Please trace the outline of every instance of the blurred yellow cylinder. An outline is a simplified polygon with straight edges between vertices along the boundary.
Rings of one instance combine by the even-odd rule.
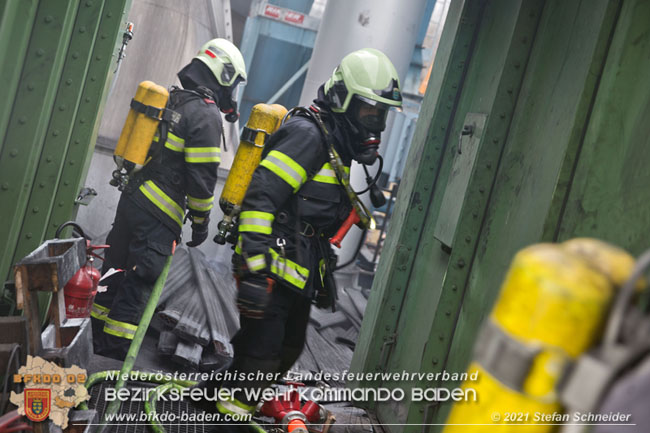
[[[245,127],[260,131],[255,134],[254,144],[247,141],[241,140],[231,168],[219,200],[220,206],[225,215],[230,216],[239,211],[254,171],[260,162],[266,136],[265,132],[270,135],[278,129],[284,116],[287,112],[286,108],[278,104],[269,105],[265,104],[257,104],[253,108]]]
[[[520,389],[512,389],[500,382],[476,359],[470,366],[468,372],[480,371],[478,381],[466,381],[462,387],[476,390],[477,402],[456,402],[447,420],[445,429],[445,433],[460,432],[467,433],[488,431],[491,425],[500,424],[498,432],[552,432],[554,425],[514,425],[519,424],[550,424],[562,422],[563,413],[556,394],[556,387],[567,363],[574,360],[597,341],[614,291],[613,283],[600,269],[564,245],[538,244],[524,249],[515,256],[502,286],[500,295],[488,319],[511,339],[538,351]],[[613,256],[601,253],[600,257],[610,261]],[[509,362],[504,356],[503,362]]]
[[[129,112],[114,152],[114,159],[120,169],[123,167],[125,161],[132,163],[132,168],[138,169],[145,165],[151,144],[158,126],[159,120],[148,116],[131,108]],[[169,95],[165,88],[150,81],[144,81],[139,84],[134,99],[146,105],[153,106],[159,108],[165,108]]]

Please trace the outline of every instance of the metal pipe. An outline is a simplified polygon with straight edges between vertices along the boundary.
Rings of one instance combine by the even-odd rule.
[[[308,69],[311,59],[309,59],[304,65],[300,67],[288,81],[265,103],[270,105],[275,103]]]

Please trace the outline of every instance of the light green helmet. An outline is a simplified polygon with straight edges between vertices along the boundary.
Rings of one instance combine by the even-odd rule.
[[[401,107],[402,99],[398,74],[389,58],[379,50],[371,48],[366,48],[351,53],[345,56],[338,67],[334,71],[330,79],[325,83],[324,91],[330,103],[332,111],[342,113],[347,111],[351,103],[355,98],[374,106],[382,106],[387,109],[391,107]]]
[[[200,49],[195,58],[200,60],[208,66],[221,86],[226,87],[234,86],[242,82],[246,81],[247,76],[243,56],[237,47],[229,41],[221,38],[217,38],[206,42]]]

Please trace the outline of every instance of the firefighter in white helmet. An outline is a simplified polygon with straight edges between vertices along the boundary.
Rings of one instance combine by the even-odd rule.
[[[192,240],[186,244],[191,247],[199,246],[208,237],[208,224],[220,158],[220,144],[223,138],[222,123],[219,111],[226,113],[226,120],[234,123],[238,118],[235,96],[238,84],[246,80],[244,60],[239,50],[226,39],[213,39],[203,45],[197,55],[177,74],[183,88],[172,87],[166,109],[176,114],[169,119],[161,122],[150,151],[150,160],[129,182],[121,196],[112,229],[107,238],[108,248],[103,268],[103,274],[111,268],[124,270],[109,280],[108,291],[98,294],[92,309],[92,320],[95,353],[118,359],[125,357],[154,283],[161,272],[167,257],[172,253],[173,243],[179,241],[186,213],[192,224]]]

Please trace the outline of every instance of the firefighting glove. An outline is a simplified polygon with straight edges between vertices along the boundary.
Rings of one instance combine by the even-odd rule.
[[[238,281],[238,285],[237,306],[242,316],[255,319],[262,319],[266,308],[270,302],[272,290],[275,284],[273,279],[256,274],[250,274],[245,278]]]
[[[203,243],[207,239],[208,235],[208,226],[207,221],[203,224],[199,224],[193,223],[192,226],[192,237],[191,241],[185,244],[189,247],[196,247]]]

